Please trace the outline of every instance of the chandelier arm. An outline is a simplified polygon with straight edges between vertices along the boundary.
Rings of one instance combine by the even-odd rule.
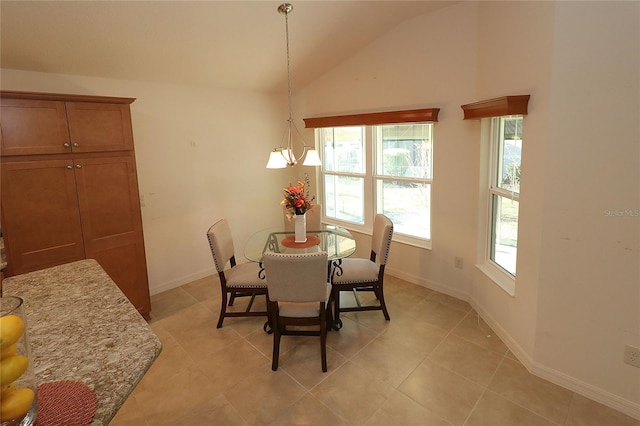
[[[303,144],[303,152],[298,160],[302,159],[309,148],[314,148],[314,147],[306,145],[305,139],[293,120],[292,119],[291,123]]]

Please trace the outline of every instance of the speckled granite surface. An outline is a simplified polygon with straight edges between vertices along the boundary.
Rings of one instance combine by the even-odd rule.
[[[98,404],[92,425],[107,425],[159,354],[162,347],[159,339],[129,301],[95,260],[88,259],[8,278],[3,281],[3,296],[19,296],[24,299],[34,368],[38,383],[62,380],[74,380],[84,382],[96,393]]]

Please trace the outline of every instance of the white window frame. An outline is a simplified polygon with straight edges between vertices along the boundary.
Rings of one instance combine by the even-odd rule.
[[[515,296],[516,275],[512,274],[491,259],[493,224],[493,194],[519,202],[519,194],[500,188],[496,185],[499,162],[498,153],[500,141],[500,117],[489,117],[481,119],[480,198],[479,209],[478,262],[475,266],[511,296]]]
[[[433,122],[420,122],[418,123],[401,123],[405,124],[432,124],[431,141],[431,153],[432,157],[431,176],[427,179],[397,179],[393,177],[384,175],[378,175],[376,170],[377,140],[378,136],[376,133],[383,124],[355,126],[364,128],[363,134],[364,138],[363,144],[365,168],[364,174],[339,172],[332,171],[328,172],[322,166],[318,172],[317,180],[319,191],[318,196],[322,205],[326,204],[325,197],[324,179],[326,174],[337,176],[350,176],[363,178],[364,210],[364,223],[361,225],[353,222],[345,221],[326,216],[324,207],[322,211],[322,222],[343,227],[350,230],[371,235],[372,231],[374,218],[377,213],[379,202],[376,184],[378,180],[399,180],[420,181],[430,185],[429,227],[432,232],[432,212],[433,162],[435,146],[433,135],[435,126]],[[432,240],[401,233],[394,229],[393,241],[426,249],[432,249]],[[324,165],[324,148],[321,141],[321,134],[322,128],[315,128],[315,134],[316,146],[320,147],[320,154]]]

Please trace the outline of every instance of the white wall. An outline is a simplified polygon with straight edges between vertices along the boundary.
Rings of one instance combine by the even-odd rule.
[[[622,363],[624,344],[640,345],[640,2],[558,2],[556,12],[549,118],[549,139],[547,151],[543,209],[538,317],[534,359],[547,369],[559,372],[584,383],[586,390],[606,389],[614,403],[635,402],[636,413],[640,415],[640,369]]]
[[[497,3],[488,2],[481,5],[481,60],[478,89],[480,98],[511,93],[531,93],[530,113],[525,119],[516,295],[511,299],[480,273],[476,274],[472,297],[485,316],[506,335],[511,347],[533,372],[634,416],[640,416],[640,370],[622,363],[624,344],[640,345],[640,310],[639,199],[639,58],[640,48],[638,3],[619,2]],[[631,215],[620,217],[606,216],[609,210],[630,211]],[[507,27],[501,32],[493,31],[501,25]]]
[[[479,56],[477,92],[474,100],[488,99],[506,95],[531,94],[528,109],[529,113],[524,120],[524,134],[521,179],[517,272],[515,297],[510,296],[479,270],[475,271],[471,298],[473,303],[491,325],[507,340],[512,351],[530,367],[535,345],[535,334],[538,311],[538,288],[540,263],[541,213],[544,202],[544,188],[548,134],[550,77],[553,42],[554,2],[482,2],[479,11]],[[477,234],[481,245],[485,238]],[[479,130],[473,137],[479,138]]]
[[[469,292],[475,253],[475,241],[468,236],[475,234],[477,193],[478,143],[471,137],[474,133],[462,126],[462,112],[460,105],[474,100],[475,85],[477,17],[476,4],[467,4],[444,9],[432,15],[419,16],[403,23],[303,90],[295,99],[303,108],[304,117],[436,107],[441,108],[434,132],[434,181],[432,189],[432,227],[433,249],[429,250],[393,243],[387,270],[394,275],[465,299]],[[455,256],[463,257],[466,267],[462,270],[453,268]]]
[[[637,2],[523,2],[466,2],[403,23],[307,87],[297,99],[303,104],[305,117],[425,107],[441,107],[440,121],[435,125],[435,166],[432,221],[433,249],[425,250],[393,243],[388,269],[390,273],[471,301],[527,367],[535,373],[640,419],[640,370],[622,363],[623,344],[639,345],[640,319],[639,219],[635,214],[640,208],[638,100],[639,15]],[[513,298],[474,267],[478,237],[479,121],[463,122],[460,104],[511,94],[530,94],[529,114],[525,119],[516,293]],[[453,256],[464,256],[465,267],[461,272],[453,267]],[[625,217],[605,216],[605,210],[632,211]]]
[[[229,219],[234,237],[238,261],[244,261],[242,250],[245,241],[257,230],[281,223],[280,190],[292,179],[290,170],[267,170],[265,166],[270,150],[280,144],[287,114],[285,97],[223,90],[204,90],[200,88],[139,82],[26,72],[4,69],[0,77],[2,90],[13,90],[132,97],[137,99],[131,106],[140,195],[143,200],[142,212],[150,290],[154,294],[215,272],[205,232],[215,220],[224,217]]]

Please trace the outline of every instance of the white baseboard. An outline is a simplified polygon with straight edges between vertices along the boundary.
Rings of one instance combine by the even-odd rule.
[[[386,267],[385,273],[423,287],[443,293],[461,300],[468,301],[470,296],[465,292],[435,281],[425,279],[421,277],[407,273],[403,271]]]
[[[531,357],[487,311],[473,298],[457,289],[452,288],[444,284],[428,280],[398,270],[386,269],[389,274],[407,281],[469,302],[480,316],[529,372],[552,383],[556,384],[592,400],[614,409],[629,416],[640,420],[640,404],[628,400],[585,382],[581,381],[561,372],[534,361]]]
[[[513,354],[523,365],[530,372],[532,372],[532,366],[534,365],[534,361],[524,349],[514,340],[511,337],[507,331],[482,307],[479,304],[476,299],[470,297],[469,302],[472,307],[503,342]]]
[[[182,277],[179,279],[158,284],[159,285],[150,286],[150,293],[152,296],[163,292],[197,280],[204,278],[211,275],[218,274],[214,267],[208,269]]]
[[[640,420],[640,404],[627,400],[609,392],[585,382],[578,380],[559,371],[547,367],[535,362],[530,371],[533,374],[544,379],[575,392],[576,393],[614,409],[636,419]]]
[[[540,363],[534,361],[524,349],[515,341],[510,336],[496,320],[483,309],[473,297],[468,300],[472,306],[480,316],[530,373],[606,406],[614,409],[629,416],[640,420],[640,404],[628,400],[613,394],[607,391],[572,377],[566,374],[548,367]]]

